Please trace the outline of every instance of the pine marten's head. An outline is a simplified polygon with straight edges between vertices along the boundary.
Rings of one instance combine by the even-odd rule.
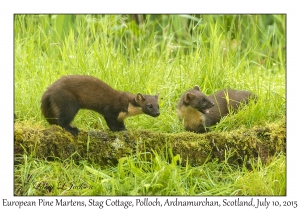
[[[160,115],[160,113],[158,101],[159,94],[155,95],[156,96],[148,95],[143,95],[140,93],[138,93],[135,98],[135,101],[137,105],[141,107],[143,113],[144,113],[153,117],[156,117]]]
[[[204,114],[208,114],[209,113],[209,109],[213,107],[214,105],[214,103],[209,100],[208,97],[201,92],[199,87],[197,86],[194,87],[194,88],[186,92],[183,96],[183,104],[187,106],[191,106],[191,107],[196,109],[202,113]]]

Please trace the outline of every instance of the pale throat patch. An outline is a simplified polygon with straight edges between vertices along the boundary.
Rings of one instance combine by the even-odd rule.
[[[143,114],[142,108],[140,107],[133,106],[130,102],[129,104],[128,108],[128,112],[120,112],[117,119],[119,121],[123,121],[125,118],[141,114]]]
[[[187,127],[197,130],[197,129],[200,124],[204,124],[204,117],[201,112],[196,109],[189,106],[183,106],[179,109],[177,109],[178,117],[179,115],[180,120],[183,120],[184,126]]]

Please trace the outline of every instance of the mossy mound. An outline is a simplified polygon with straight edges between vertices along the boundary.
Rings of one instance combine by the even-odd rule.
[[[189,165],[198,165],[214,159],[225,160],[225,155],[230,153],[230,157],[227,161],[234,164],[241,164],[245,158],[255,158],[260,157],[264,163],[271,157],[278,153],[285,153],[286,149],[286,126],[285,122],[270,124],[266,126],[257,126],[250,129],[243,128],[229,132],[211,132],[203,134],[198,134],[189,132],[175,133],[176,134],[154,132],[147,130],[132,130],[119,132],[101,131],[81,131],[79,135],[75,137],[58,126],[52,126],[45,128],[41,126],[33,127],[16,122],[14,136],[14,152],[16,156],[27,153],[39,158],[55,159],[57,157],[61,159],[65,159],[71,156],[73,160],[88,160],[101,165],[117,164],[118,160],[122,157],[134,154],[138,152],[147,152],[149,158],[154,151],[172,151],[173,155],[180,154],[184,166],[188,160]]]

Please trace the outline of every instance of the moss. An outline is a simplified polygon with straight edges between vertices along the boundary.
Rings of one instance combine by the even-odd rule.
[[[146,152],[151,155],[154,151],[161,151],[163,152],[171,150],[174,155],[180,154],[183,166],[187,161],[192,165],[198,165],[208,161],[216,159],[220,161],[225,159],[225,155],[230,153],[230,157],[227,161],[231,163],[238,164],[242,163],[245,158],[256,158],[259,156],[263,161],[267,161],[269,157],[281,152],[285,153],[286,149],[286,130],[285,121],[278,123],[270,124],[266,126],[257,126],[250,129],[242,128],[229,132],[211,132],[203,134],[198,134],[190,132],[174,133],[175,134],[168,133],[154,132],[147,130],[134,130],[118,132],[92,130],[88,132],[82,130],[76,138],[58,126],[51,126],[47,128],[40,126],[33,126],[23,125],[19,122],[15,123],[15,142],[14,147],[15,155],[19,155],[25,152],[40,158],[46,158],[50,159],[57,158],[64,159],[72,157],[73,160],[87,160],[102,165],[117,164],[119,159],[126,156],[140,152]]]

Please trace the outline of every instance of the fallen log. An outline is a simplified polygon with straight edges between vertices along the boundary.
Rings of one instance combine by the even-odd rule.
[[[191,166],[200,165],[207,161],[216,160],[223,161],[227,154],[231,154],[229,159],[227,155],[227,162],[234,164],[241,164],[245,158],[255,158],[260,157],[264,163],[271,157],[278,153],[286,153],[286,126],[285,122],[271,124],[264,126],[256,126],[250,129],[243,128],[228,132],[211,132],[203,134],[198,134],[190,132],[170,133],[155,132],[147,130],[131,130],[119,132],[101,131],[81,131],[79,135],[75,137],[58,126],[52,126],[46,127],[24,125],[20,122],[15,122],[14,139],[14,153],[15,157],[19,156],[26,153],[38,158],[51,159],[59,158],[63,160],[72,157],[74,161],[87,160],[100,165],[112,165],[117,164],[120,158],[130,155],[134,155],[140,152],[145,154],[150,158],[154,151],[170,152],[174,155],[180,154],[181,160],[181,164],[185,165],[187,161]]]

